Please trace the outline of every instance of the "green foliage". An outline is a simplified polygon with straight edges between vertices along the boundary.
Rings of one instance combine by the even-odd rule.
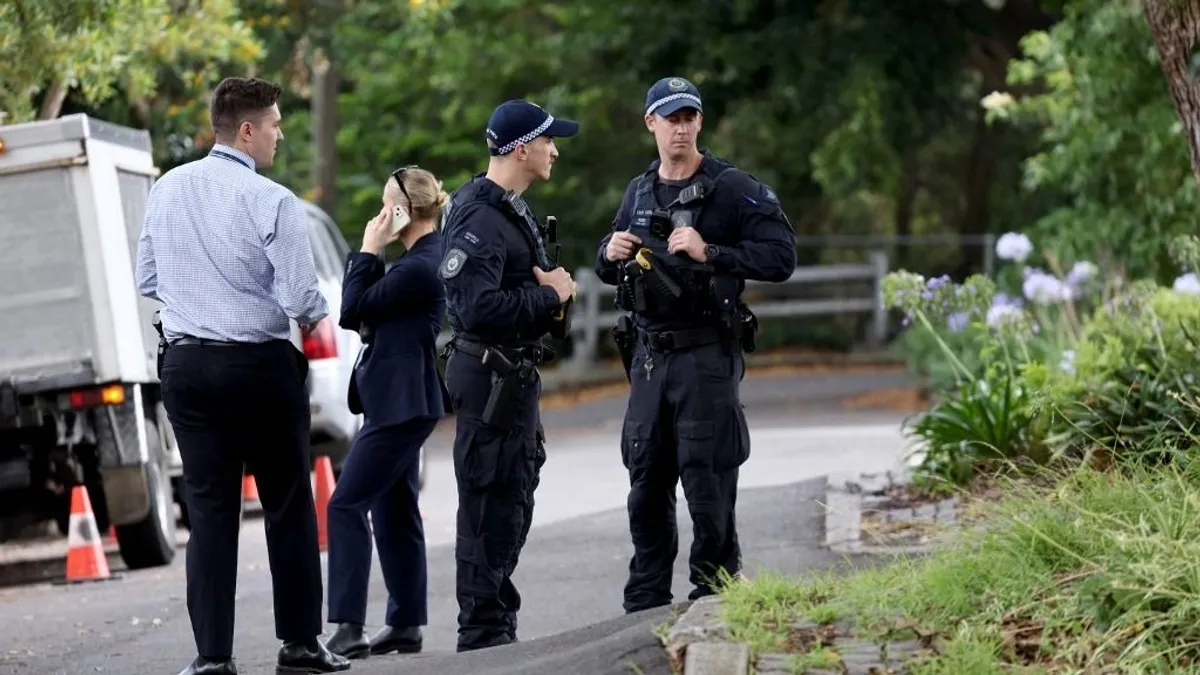
[[[1056,407],[1046,404],[1056,390],[1062,402],[1075,347],[1086,327],[1080,316],[1093,307],[1102,306],[1115,289],[1104,281],[1103,270],[1087,261],[1077,261],[1064,276],[1026,267],[1019,279],[1007,273],[1030,260],[1033,244],[1012,232],[998,242],[998,255],[1015,263],[998,274],[999,282],[976,275],[957,285],[945,277],[930,279],[905,271],[890,273],[882,285],[885,304],[901,309],[912,323],[901,343],[915,350],[906,356],[914,374],[928,378],[935,400],[933,407],[905,425],[921,458],[917,479],[926,483],[967,484],[981,468],[1045,461],[1048,457],[1046,439]]]
[[[865,638],[905,640],[919,635],[935,647],[907,666],[914,673],[1087,672],[1157,673],[1176,672],[1181,664],[1200,662],[1200,525],[1195,508],[1200,501],[1200,460],[1192,453],[1169,467],[1135,467],[1103,472],[1086,468],[1063,473],[1047,473],[1034,482],[1004,482],[1004,501],[968,508],[987,518],[979,528],[962,528],[945,550],[846,575],[834,572],[800,580],[773,576],[724,587],[724,618],[732,634],[750,642],[756,651],[779,651],[797,648],[788,639],[791,625],[808,621],[844,625]]]
[[[1058,455],[1087,456],[1101,450],[1124,458],[1163,461],[1160,450],[1192,446],[1195,440],[1194,402],[1200,397],[1200,385],[1194,376],[1200,363],[1200,346],[1196,341],[1200,317],[1200,296],[1161,288],[1132,295],[1097,312],[1081,337],[1072,360],[1073,374],[1047,389],[1047,399],[1054,416],[1049,444]],[[1134,457],[1152,446],[1156,453],[1147,457]]]
[[[921,438],[927,446],[921,464],[922,473],[943,479],[955,485],[965,485],[975,478],[980,469],[1001,461],[1009,462],[1030,454],[1036,444],[1027,394],[1012,377],[1000,377],[995,388],[986,379],[963,384],[956,395],[936,402],[931,409],[921,414],[908,426],[907,431]]]
[[[1073,0],[1062,20],[1049,30],[1031,33],[1020,42],[1024,57],[1009,64],[1009,83],[1015,89],[1033,92],[1009,106],[998,100],[991,114],[1021,128],[1040,129],[1041,149],[1025,162],[1025,186],[1055,204],[1029,232],[1062,258],[1094,260],[1121,265],[1129,278],[1170,279],[1174,272],[1166,255],[1167,243],[1178,233],[1191,231],[1200,212],[1197,188],[1189,162],[1189,148],[1173,106],[1140,3],[1115,0]],[[1119,260],[1103,259],[1111,251],[1120,251]]]
[[[11,0],[0,4],[0,109],[8,113],[7,122],[24,121],[36,118],[35,97],[56,81],[67,90],[78,87],[79,104],[90,107],[104,106],[118,99],[125,110],[135,110],[137,126],[153,128],[164,153],[172,120],[181,120],[190,133],[206,119],[206,94],[225,68],[243,69],[261,56],[261,47],[251,26],[240,19],[237,0],[203,0],[181,4],[156,0]],[[158,90],[173,91],[177,97],[167,101],[154,99]],[[114,110],[105,118],[119,123],[132,121]]]

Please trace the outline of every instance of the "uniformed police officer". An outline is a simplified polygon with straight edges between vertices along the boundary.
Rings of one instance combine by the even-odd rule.
[[[629,183],[610,232],[599,245],[596,270],[603,282],[618,286],[618,308],[629,312],[613,331],[632,384],[621,440],[622,460],[631,476],[628,512],[634,551],[624,592],[624,609],[632,612],[672,603],[672,569],[678,550],[675,504],[676,484],[681,480],[695,532],[689,561],[692,600],[714,592],[722,574],[737,575],[740,570],[740,551],[735,521],[738,472],[750,453],[748,428],[738,394],[744,371],[743,350],[752,350],[756,320],[739,298],[746,279],[782,282],[795,270],[795,234],[773,191],[748,174],[696,146],[703,119],[700,91],[684,78],[672,77],[660,80],[647,91],[644,123],[655,138],[660,158]]]
[[[568,273],[548,260],[544,233],[521,196],[534,180],[548,180],[558,154],[553,138],[575,136],[579,124],[553,117],[541,108],[524,100],[511,100],[495,108],[485,132],[491,158],[487,171],[466,183],[453,195],[443,227],[444,254],[439,270],[447,291],[447,309],[453,336],[449,346],[445,378],[456,416],[456,436],[453,455],[459,498],[456,547],[459,652],[515,642],[520,597],[511,579],[532,520],[533,496],[546,455],[538,407],[540,379],[536,368],[548,355],[539,340],[548,333],[560,335],[576,286]]]

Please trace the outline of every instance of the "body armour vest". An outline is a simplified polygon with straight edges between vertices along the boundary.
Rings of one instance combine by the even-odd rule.
[[[704,207],[711,201],[719,175],[732,168],[731,164],[707,156],[696,173],[670,203],[662,203],[656,193],[657,161],[639,179],[636,189],[630,231],[641,239],[641,245],[635,248],[635,258],[624,262],[617,302],[619,308],[633,313],[636,322],[644,328],[654,330],[682,328],[713,325],[719,322],[721,310],[714,294],[714,269],[709,265],[696,262],[684,253],[668,253],[668,239],[674,228],[698,226]]]
[[[458,237],[470,238],[473,223],[479,223],[479,227],[493,227],[499,224],[499,218],[492,217],[498,213],[505,222],[502,229],[503,243],[506,247],[505,262],[499,281],[499,289],[505,291],[534,288],[539,285],[532,271],[535,265],[548,270],[548,260],[542,233],[528,206],[521,197],[509,191],[505,191],[479,174],[456,193],[443,220],[443,238],[447,246]],[[448,315],[451,329],[456,336],[490,344],[521,344],[535,342],[548,332],[548,325],[515,325],[492,328],[483,333],[467,330],[461,325],[455,305],[464,302],[479,302],[478,293],[460,293],[452,298],[448,297]]]

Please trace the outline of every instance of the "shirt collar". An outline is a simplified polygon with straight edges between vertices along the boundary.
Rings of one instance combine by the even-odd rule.
[[[252,157],[244,152],[231,146],[219,143],[216,143],[211,149],[214,150],[226,153],[234,156],[240,159],[248,165],[252,170],[256,170],[256,163]]]

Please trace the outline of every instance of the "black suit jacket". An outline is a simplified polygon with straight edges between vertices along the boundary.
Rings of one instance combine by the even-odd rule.
[[[348,395],[352,412],[363,413],[367,422],[379,426],[396,425],[415,418],[440,418],[449,411],[448,396],[438,368],[436,339],[441,329],[446,310],[445,290],[437,274],[442,248],[440,233],[434,232],[421,238],[385,272],[384,264],[378,256],[360,252],[349,253],[346,266],[339,325],[345,329],[357,331],[365,325],[372,333],[370,343],[365,347],[352,373]]]

